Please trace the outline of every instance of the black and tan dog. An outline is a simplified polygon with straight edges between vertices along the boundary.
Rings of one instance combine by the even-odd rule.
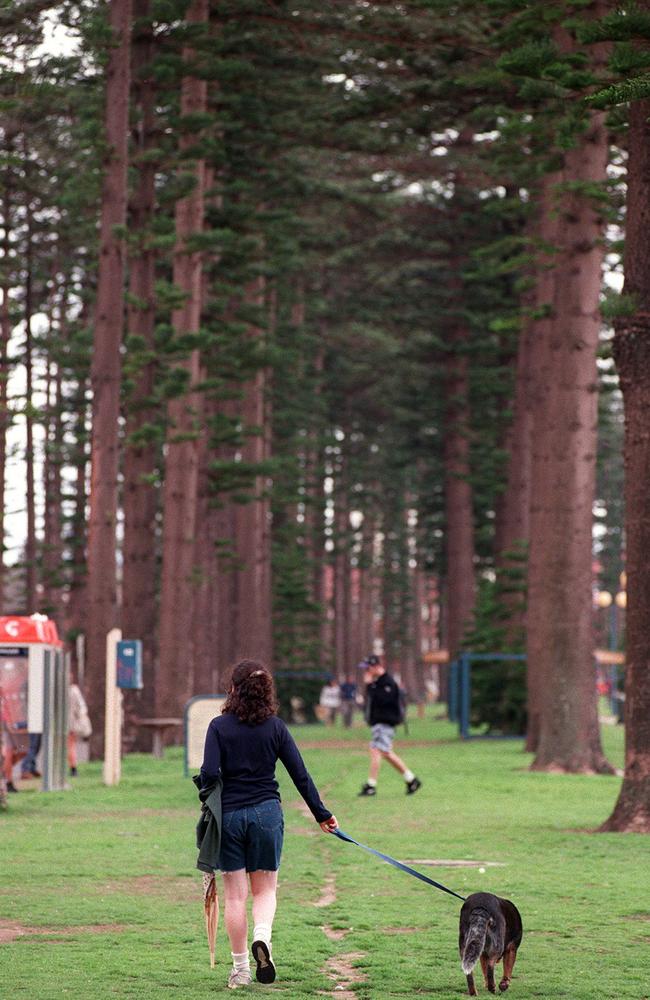
[[[509,987],[518,948],[522,940],[523,930],[521,916],[513,903],[490,893],[479,892],[471,895],[464,902],[460,915],[459,947],[463,972],[466,974],[469,996],[478,996],[472,971],[479,957],[487,988],[492,994],[496,992],[494,969],[496,963],[503,959],[503,975],[498,988],[503,992]]]

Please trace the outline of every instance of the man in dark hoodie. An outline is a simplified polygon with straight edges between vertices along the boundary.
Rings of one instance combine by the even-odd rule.
[[[399,687],[393,677],[386,672],[378,656],[371,655],[362,663],[366,685],[366,705],[367,721],[371,727],[370,756],[369,777],[359,793],[360,796],[374,796],[377,792],[377,781],[382,758],[403,775],[406,785],[406,794],[414,794],[421,786],[421,782],[392,749],[395,726],[404,720]]]

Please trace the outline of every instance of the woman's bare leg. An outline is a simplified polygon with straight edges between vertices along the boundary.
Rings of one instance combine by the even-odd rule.
[[[278,872],[258,870],[250,873],[251,890],[253,898],[252,911],[254,926],[254,939],[261,939],[270,944],[272,926],[277,904],[277,888]]]
[[[222,873],[223,877],[225,904],[225,913],[224,918],[232,952],[236,954],[247,952],[248,946],[247,938],[248,934],[247,908],[248,886],[248,880],[246,871],[243,869],[235,871]]]

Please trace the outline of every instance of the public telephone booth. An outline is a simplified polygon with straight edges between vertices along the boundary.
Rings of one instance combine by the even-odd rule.
[[[41,738],[41,756],[42,790],[47,791],[66,788],[68,685],[68,671],[62,643],[58,635],[55,623],[45,616],[36,614],[31,616],[0,616],[0,700],[3,749],[7,758],[16,762],[25,756],[29,747],[30,734],[39,734]]]

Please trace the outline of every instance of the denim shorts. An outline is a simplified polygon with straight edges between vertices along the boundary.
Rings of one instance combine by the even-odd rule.
[[[371,747],[384,752],[390,752],[392,749],[392,745],[395,731],[393,726],[383,723],[373,724],[371,731],[372,737],[370,743]]]
[[[221,844],[218,870],[229,872],[244,869],[248,872],[261,870],[266,871],[276,871],[279,867],[283,843],[284,819],[280,802],[274,798],[254,805],[241,808],[223,814],[222,819]]]

